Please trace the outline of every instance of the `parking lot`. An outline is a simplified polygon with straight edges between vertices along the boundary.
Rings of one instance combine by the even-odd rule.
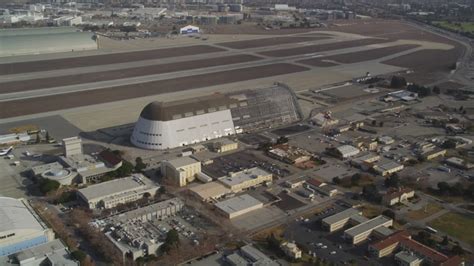
[[[202,167],[204,172],[210,176],[214,178],[218,178],[226,175],[230,172],[236,172],[255,167],[259,167],[273,174],[278,177],[285,177],[291,174],[291,171],[283,167],[279,164],[275,162],[271,162],[271,159],[266,160],[259,158],[254,154],[247,151],[243,151],[219,157],[213,159],[213,163]]]

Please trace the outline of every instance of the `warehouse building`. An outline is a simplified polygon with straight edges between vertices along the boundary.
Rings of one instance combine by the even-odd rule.
[[[181,157],[168,161],[162,161],[160,167],[162,176],[167,178],[171,180],[180,187],[185,186],[190,182],[194,181],[196,177],[201,171],[201,163],[193,158],[185,156],[186,157]]]
[[[236,193],[259,185],[263,183],[270,182],[272,181],[272,174],[265,171],[257,167],[256,167],[238,172],[233,173],[229,173],[229,175],[218,179],[223,185],[231,190],[231,192]]]
[[[263,207],[263,203],[258,200],[247,194],[242,195],[238,196],[216,203],[215,205],[220,212],[227,218],[231,219],[236,217],[261,208]]]
[[[226,195],[231,193],[231,190],[222,184],[218,182],[210,182],[208,183],[195,186],[189,189],[193,194],[197,196],[200,200],[210,202],[208,201],[216,200],[225,196]]]
[[[186,35],[187,34],[192,34],[199,33],[200,31],[199,27],[194,26],[190,25],[187,25],[187,26],[180,28],[180,34]]]
[[[0,197],[0,257],[16,253],[48,242],[54,240],[54,232],[45,225],[26,200],[4,197]]]
[[[215,139],[245,131],[249,131],[296,122],[302,117],[300,109],[292,90],[283,86],[277,85],[272,87],[255,90],[248,90],[224,94],[216,93],[211,95],[184,100],[169,102],[153,102],[149,104],[142,110],[131,137],[131,143],[140,148],[158,150],[188,145],[208,140]]]
[[[66,266],[79,266],[79,262],[73,259],[69,251],[59,239],[55,239],[49,242],[23,250],[17,253],[7,256],[0,257],[0,265],[5,266],[34,266],[38,265],[43,266],[43,265]]]
[[[226,138],[224,138],[214,143],[213,144],[213,150],[218,153],[222,153],[238,149],[238,143],[234,141],[230,140]]]
[[[2,49],[0,49],[0,57],[34,54],[40,54],[77,51],[86,50],[94,50],[98,49],[94,33],[85,31],[80,33],[75,27],[42,27],[40,28],[29,28],[7,29],[2,29],[0,32],[0,38],[2,41]]]
[[[350,157],[352,157],[358,154],[359,154],[360,150],[350,145],[342,145],[342,146],[335,148],[335,152],[336,156],[342,159],[346,159]]]
[[[241,247],[240,250],[234,252],[226,256],[225,257],[225,265],[237,266],[248,265],[258,265],[273,266],[277,266],[282,265],[276,261],[274,261],[269,257],[254,247],[250,244],[246,245]]]
[[[393,161],[386,159],[382,159],[373,165],[373,170],[374,168],[375,172],[383,176],[391,175],[402,170],[403,170],[404,166]]]
[[[152,198],[155,194],[159,187],[153,184],[153,182],[141,174],[133,174],[132,176],[113,180],[97,184],[78,190],[78,197],[91,209],[105,209],[112,208],[118,205],[134,201],[143,198],[144,194],[148,193]]]

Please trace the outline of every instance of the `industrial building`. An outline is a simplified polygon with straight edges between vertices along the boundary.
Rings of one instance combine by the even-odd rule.
[[[160,246],[164,243],[166,236],[166,229],[155,222],[161,219],[173,216],[182,210],[184,204],[178,197],[167,200],[107,218],[103,224],[111,230],[105,234],[114,245],[124,258],[130,255],[134,260],[144,256],[156,254]]]
[[[19,266],[48,265],[75,266],[79,266],[79,262],[73,259],[69,251],[59,239],[55,239],[51,241],[40,245],[39,245],[26,249],[14,254],[7,256],[0,257],[0,265],[5,266]]]
[[[201,163],[191,157],[185,156],[186,157],[181,157],[167,161],[162,161],[160,167],[162,176],[167,178],[173,181],[177,185],[181,187],[186,185],[190,182],[194,181],[196,177],[201,171]]]
[[[236,217],[261,208],[263,207],[263,203],[248,194],[238,196],[216,203],[215,205],[220,212],[227,218],[231,219]]]
[[[143,207],[136,209],[123,213],[108,218],[109,223],[113,223],[116,224],[121,223],[125,223],[140,220],[138,221],[146,222],[161,219],[172,216],[181,211],[185,204],[178,198],[173,198],[171,199],[159,202]]]
[[[54,239],[54,232],[45,225],[26,200],[4,197],[0,197],[0,257],[9,255],[46,243]]]
[[[220,183],[215,181],[216,182],[211,182],[192,187],[192,188],[188,189],[201,200],[204,201],[209,201],[216,200],[225,196],[226,195],[231,193],[231,190]]]
[[[76,51],[89,50],[96,50],[98,47],[93,32],[80,32],[74,27],[45,27],[43,28],[32,28],[10,29],[3,29],[0,33],[0,39],[2,39],[2,48],[0,51],[0,57],[11,56],[34,54],[39,54]]]
[[[281,250],[285,253],[285,255],[292,259],[296,260],[301,258],[302,256],[302,252],[295,243],[289,242],[283,242],[280,246]]]
[[[359,154],[360,150],[350,145],[342,145],[342,146],[335,148],[335,150],[336,156],[342,159],[348,159],[346,158],[352,157],[358,154]]]
[[[265,171],[257,167],[256,167],[238,172],[230,173],[227,176],[219,178],[218,181],[222,183],[223,185],[231,190],[231,192],[236,193],[247,189],[253,187],[257,186],[263,183],[270,182],[272,181],[272,174]]]
[[[383,176],[392,175],[392,174],[397,172],[403,170],[404,166],[393,161],[386,159],[381,159],[381,160],[377,162],[373,165],[373,170],[374,168],[375,172]]]
[[[296,122],[302,117],[300,109],[292,91],[281,84],[272,87],[255,90],[248,90],[224,94],[216,93],[211,95],[184,100],[169,102],[153,102],[144,107],[141,113],[131,136],[131,143],[140,148],[158,150],[183,146],[248,131]]]
[[[26,133],[14,133],[12,134],[0,135],[0,146],[8,145],[17,144],[30,141],[31,139],[30,135]]]
[[[194,26],[190,25],[187,25],[187,26],[180,28],[180,34],[184,34],[182,35],[188,34],[192,34],[199,33],[200,31],[199,27]]]
[[[218,153],[222,153],[230,151],[237,150],[238,148],[238,143],[234,141],[230,140],[226,138],[224,138],[214,143],[213,144],[213,150]]]
[[[277,266],[281,264],[275,261],[274,261],[269,257],[254,247],[250,244],[241,247],[240,250],[226,256],[225,259],[226,264],[233,266],[253,265]]]
[[[309,152],[303,149],[287,144],[283,144],[279,145],[276,145],[271,149],[267,152],[269,156],[290,164],[299,164],[304,163],[308,161],[312,158],[312,154]]]
[[[78,190],[78,197],[91,209],[113,208],[119,204],[135,201],[142,198],[147,192],[152,198],[155,194],[159,187],[157,186],[150,180],[141,174],[133,174],[132,176],[113,180],[97,184]]]

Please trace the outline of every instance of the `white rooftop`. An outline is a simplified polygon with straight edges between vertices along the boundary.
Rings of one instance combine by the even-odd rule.
[[[239,172],[233,173],[228,176],[223,177],[219,179],[220,182],[227,186],[233,186],[256,178],[260,176],[264,176],[269,175],[269,173],[260,168],[256,167]]]
[[[247,209],[257,205],[262,204],[263,203],[248,194],[244,194],[239,196],[238,196],[216,203],[215,206],[227,213],[232,213]]]
[[[5,197],[0,197],[0,235],[2,232],[18,230],[36,230],[41,231],[45,229],[41,222],[38,220],[37,216],[30,207],[27,207],[25,200]]]
[[[194,164],[200,162],[188,156],[183,156],[185,157],[181,157],[174,159],[170,160],[167,162],[175,168],[178,169],[185,166],[192,164]]]
[[[78,190],[86,199],[90,201],[99,198],[110,196],[121,193],[134,190],[150,188],[155,185],[151,181],[141,174],[135,174],[130,177],[121,178],[97,184]]]

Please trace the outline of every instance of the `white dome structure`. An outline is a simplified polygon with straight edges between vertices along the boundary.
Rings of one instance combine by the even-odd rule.
[[[228,135],[235,134],[231,113],[228,106],[230,99],[218,94],[213,96],[188,100],[178,101],[169,103],[153,102],[147,105],[142,111],[134,129],[131,139],[132,144],[140,148],[157,150],[177,147],[217,138]]]
[[[131,138],[131,143],[140,148],[158,150],[179,147],[238,133],[288,124],[297,121],[303,116],[293,92],[285,86],[276,85],[271,87],[252,90],[246,90],[223,94],[218,93],[207,96],[164,103],[160,102],[152,102],[143,109],[133,131]]]

